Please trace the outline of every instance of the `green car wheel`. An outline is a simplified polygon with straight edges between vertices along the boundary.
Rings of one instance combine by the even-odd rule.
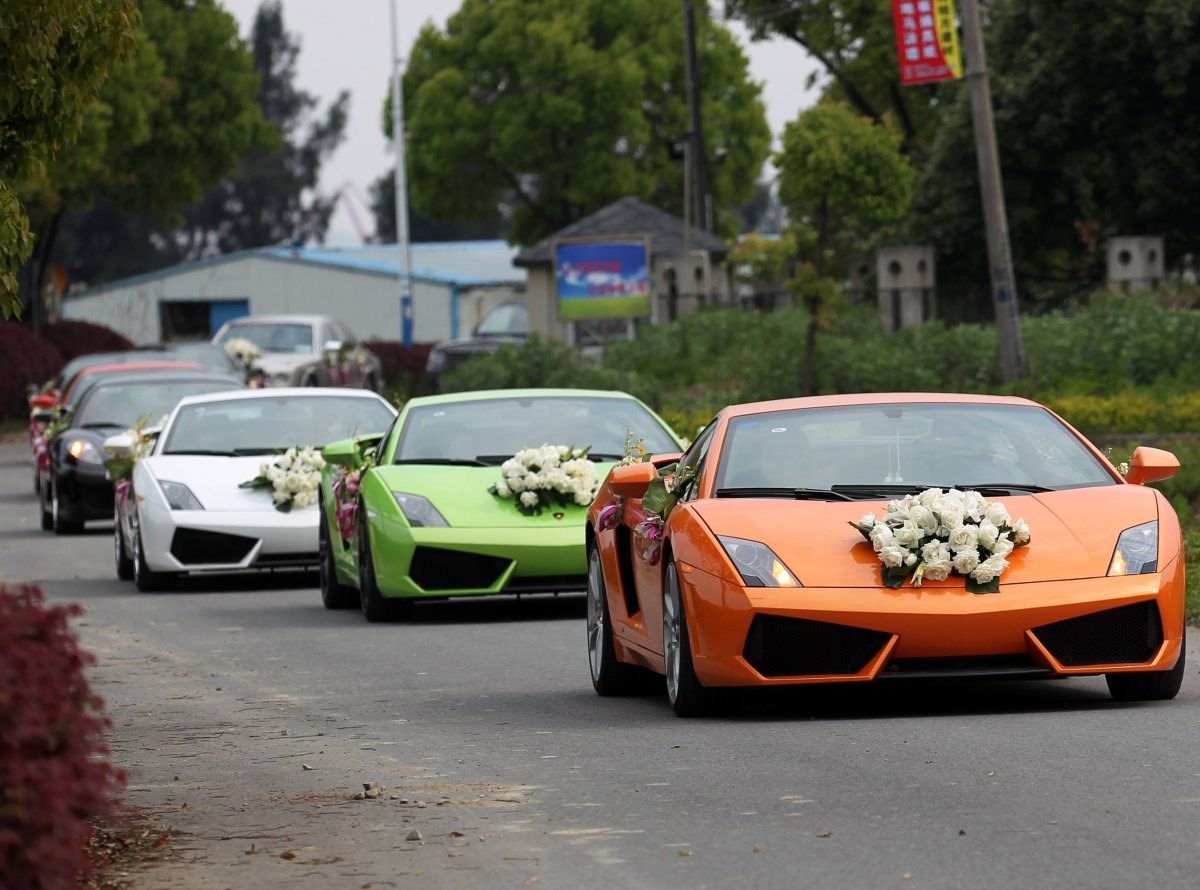
[[[359,545],[359,596],[361,609],[366,620],[372,623],[406,620],[412,616],[413,602],[409,599],[400,599],[390,600],[383,597],[378,588],[371,551],[368,528],[365,519],[366,507],[360,504],[358,533]]]

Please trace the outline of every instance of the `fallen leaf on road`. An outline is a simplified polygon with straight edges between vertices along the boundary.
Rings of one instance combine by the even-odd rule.
[[[676,852],[678,852],[678,856],[683,857],[690,857],[692,854],[690,850],[680,850]]]
[[[818,838],[827,838],[831,837],[831,831],[823,831],[821,832],[817,832],[815,836]]]
[[[306,771],[315,769],[315,768],[307,764],[302,764],[302,769]]]
[[[293,860],[296,856],[295,852],[288,850],[280,854],[279,858],[287,860]]]

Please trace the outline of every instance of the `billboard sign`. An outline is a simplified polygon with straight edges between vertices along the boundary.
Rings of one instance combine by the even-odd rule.
[[[554,243],[554,260],[559,316],[562,320],[573,320],[646,316],[650,314],[651,282],[649,272],[649,245],[645,239],[621,239],[609,241],[563,241]]]
[[[953,0],[892,0],[894,26],[902,85],[913,85],[962,78],[963,64],[957,34],[955,10]]]

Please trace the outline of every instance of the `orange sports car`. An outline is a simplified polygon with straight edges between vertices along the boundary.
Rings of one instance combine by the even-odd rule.
[[[663,455],[612,469],[588,513],[588,640],[592,684],[600,695],[619,695],[641,686],[647,670],[665,675],[669,703],[679,716],[701,715],[734,704],[740,687],[931,678],[1044,678],[1104,674],[1112,696],[1125,700],[1170,699],[1178,693],[1184,669],[1184,560],[1180,522],[1163,494],[1141,484],[1169,478],[1180,465],[1171,453],[1141,446],[1120,469],[1055,413],[1027,399],[947,394],[862,394],[782,400],[732,406],[720,412],[683,455]]]

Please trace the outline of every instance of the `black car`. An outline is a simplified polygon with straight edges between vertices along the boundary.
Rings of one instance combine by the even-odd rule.
[[[169,413],[183,396],[244,388],[244,384],[230,377],[197,371],[135,371],[106,377],[87,390],[69,416],[68,426],[49,443],[47,464],[39,468],[39,503],[42,528],[61,534],[80,532],[86,520],[113,519],[114,484],[105,476],[103,440],[146,420],[153,424]]]
[[[451,370],[473,356],[495,353],[504,343],[522,343],[527,339],[529,332],[529,317],[526,305],[519,301],[505,301],[492,308],[482,319],[471,337],[442,341],[432,347],[427,360],[426,374],[432,383],[442,374]]]

